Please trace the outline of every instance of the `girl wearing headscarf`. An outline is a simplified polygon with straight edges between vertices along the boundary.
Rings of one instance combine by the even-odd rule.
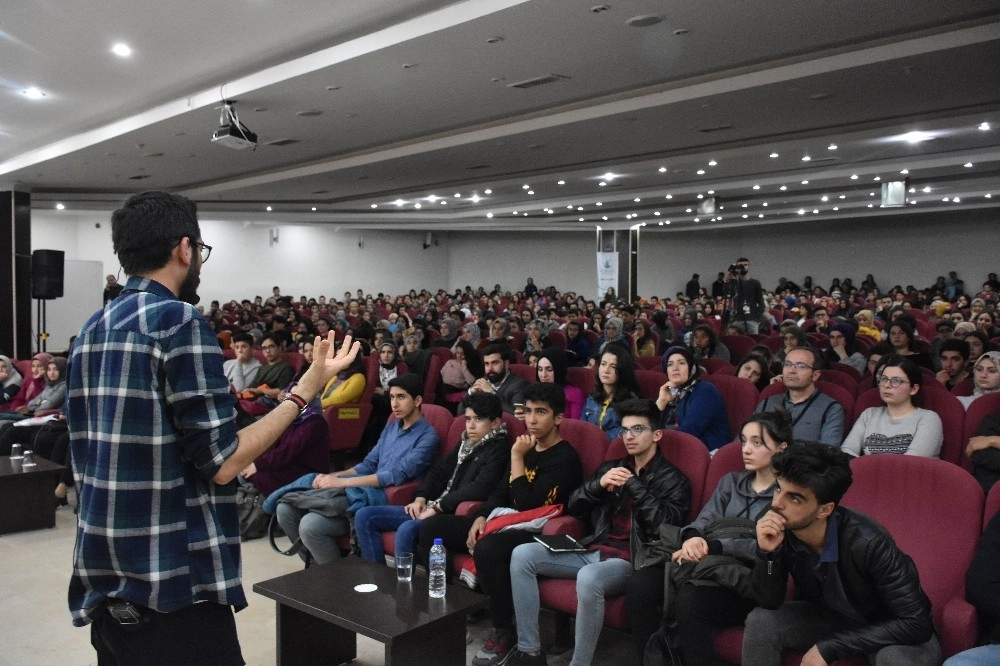
[[[730,427],[723,396],[714,385],[700,380],[700,370],[690,349],[678,345],[668,349],[663,356],[663,368],[669,380],[661,387],[656,403],[663,415],[661,427],[688,433],[698,438],[712,451],[730,441]]]
[[[49,356],[43,375],[44,388],[24,405],[11,412],[0,413],[0,421],[18,421],[32,416],[41,411],[58,410],[66,399],[66,379],[65,374],[67,359],[61,357],[55,358]],[[41,354],[33,358],[33,372],[34,370],[34,362]]]
[[[567,382],[567,370],[569,366],[568,356],[566,352],[558,348],[549,347],[541,351],[536,368],[536,380],[540,383],[552,382],[562,387],[566,398],[566,404],[563,417],[573,419],[580,419],[582,414],[584,405],[586,401],[586,396],[583,391]]]
[[[972,402],[984,395],[1000,392],[1000,352],[994,351],[989,351],[979,356],[974,366],[974,387],[972,396],[959,396],[959,400],[967,410]]]
[[[456,404],[461,401],[468,389],[481,374],[484,365],[478,352],[470,342],[463,340],[459,340],[452,350],[453,358],[445,362],[440,372],[441,376],[442,390],[449,402]],[[458,393],[462,396],[455,400],[451,400],[453,393]],[[480,373],[476,374],[477,369]]]
[[[867,309],[859,311],[855,316],[855,319],[858,323],[859,327],[857,333],[868,336],[875,340],[881,340],[881,332],[874,326],[874,315],[872,311]]]
[[[855,350],[855,331],[851,325],[844,323],[837,323],[830,326],[828,334],[830,345],[828,349],[823,350],[822,355],[829,368],[836,369],[836,363],[842,363],[851,367],[862,374],[866,368],[866,357]]]
[[[440,347],[451,348],[458,340],[458,324],[453,318],[446,316],[440,320],[440,337],[429,345],[432,347]]]
[[[481,330],[478,324],[474,322],[470,322],[463,325],[461,329],[461,333],[459,337],[459,341],[465,341],[471,344],[474,348],[478,348],[481,338]],[[452,348],[454,352],[454,346]]]
[[[780,330],[784,343],[784,347],[777,352],[776,357],[779,362],[783,362],[788,352],[795,348],[809,346],[808,338],[804,330],[798,326],[793,324],[791,325],[783,325]]]
[[[53,357],[49,354],[42,352],[37,354],[32,358],[31,369],[31,377],[24,380],[17,394],[1,408],[3,412],[14,412],[23,414],[28,402],[42,392],[46,383],[45,375],[47,366]],[[0,419],[4,415],[0,413]]]
[[[336,375],[326,384],[321,395],[321,405],[324,410],[335,405],[357,403],[364,393],[366,384],[365,367],[365,358],[359,353],[353,362],[344,370]]]
[[[490,325],[489,334],[486,340],[481,340],[477,347],[480,351],[490,344],[498,343],[509,344],[510,327],[507,319],[503,317],[497,317]]]
[[[610,344],[616,345],[628,350],[632,350],[632,344],[630,340],[623,335],[623,321],[618,317],[611,316],[607,318],[604,323],[603,337],[599,339],[595,352],[589,363],[590,368],[598,365],[606,347]]]
[[[7,356],[0,355],[0,409],[2,409],[12,400],[17,396],[23,382],[23,378],[11,361]]]
[[[526,335],[521,351],[525,353],[536,352],[540,352],[548,346],[548,338],[544,334],[544,323],[538,319],[534,319],[527,324],[525,329]]]

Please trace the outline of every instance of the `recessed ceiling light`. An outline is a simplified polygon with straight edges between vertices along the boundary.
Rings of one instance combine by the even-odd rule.
[[[707,194],[712,195],[716,194],[715,193],[715,191],[713,190],[708,190]]]
[[[877,182],[881,180],[880,176],[875,176],[873,179],[873,181]]]
[[[763,202],[762,205],[763,207],[767,207],[768,205],[768,203],[767,202]]]
[[[988,193],[984,195],[984,198],[991,199],[992,197],[991,193]]]
[[[907,191],[910,193],[914,193],[916,192],[916,188],[912,187]]]
[[[747,208],[748,206],[748,204],[746,203],[744,203],[740,206],[743,208]]]
[[[856,174],[854,174],[850,176],[851,181],[852,180],[856,180],[860,177]]]
[[[456,192],[453,196],[455,198],[460,198],[461,196],[461,194]]]
[[[742,217],[744,219],[748,219],[749,216],[747,214],[743,214]]]
[[[813,209],[813,214],[818,214],[819,212],[819,210],[817,209]]]
[[[57,203],[55,207],[56,207],[57,210],[64,210],[65,208],[64,204],[60,203]]]
[[[120,57],[126,57],[131,56],[132,50],[127,44],[121,43],[117,43],[113,45],[111,50],[114,54]]]
[[[37,100],[46,97],[46,95],[43,91],[36,87],[31,87],[23,91],[23,94],[30,99]]]
[[[913,131],[902,135],[898,138],[909,143],[914,144],[933,139],[934,135],[927,132]]]
[[[313,211],[315,211],[318,209],[315,207],[311,207],[312,212]],[[419,207],[419,204],[416,206]]]
[[[754,190],[760,190],[761,186],[758,184],[756,184],[752,186],[753,191]]]
[[[601,177],[604,181],[608,181],[612,180],[618,176],[614,173],[608,172],[604,174]]]
[[[401,206],[405,204],[406,203],[405,201],[401,199],[398,199],[393,202],[396,206]]]
[[[804,215],[806,211],[803,209],[799,209],[797,212],[797,214],[802,215]]]
[[[661,215],[660,211],[654,211],[654,216],[659,216]],[[986,196],[988,199],[990,195],[986,195]]]
[[[694,211],[690,208],[688,208],[684,211],[687,213],[691,213]]]
[[[606,216],[602,216],[602,220],[605,221],[609,220],[608,219],[608,217]]]
[[[809,182],[808,180],[805,180],[801,181],[802,186],[803,185],[805,185],[809,184]]]
[[[941,200],[944,202],[948,202],[950,201],[949,197],[945,197]]]
[[[699,200],[704,198],[704,195],[702,194],[698,194],[697,197]]]
[[[566,180],[559,180],[557,183],[557,185],[565,185]]]
[[[787,186],[783,185],[782,184],[779,188],[780,191],[785,191],[787,190]]]
[[[599,184],[599,186],[603,187],[607,185],[608,184],[604,181],[600,181]]]
[[[801,158],[801,161],[806,162],[807,162],[811,161],[811,157],[807,155],[806,155]]]
[[[697,217],[696,216],[693,220],[694,223],[700,222],[700,219]]]
[[[473,203],[478,203],[481,199],[478,194],[474,194],[470,199]]]
[[[988,122],[982,122],[978,127],[979,130],[984,131],[988,131],[992,128]]]
[[[708,162],[708,165],[713,167],[717,165],[717,161],[713,159]]]
[[[838,198],[842,200],[845,199],[846,199],[846,195],[840,195]]]
[[[925,193],[929,193],[932,191],[930,186],[925,186],[922,191]]]
[[[954,197],[952,200],[953,203],[958,203],[960,202],[960,198],[958,197]]]
[[[529,195],[533,195],[536,193],[532,190],[528,190],[527,194]]]
[[[432,203],[437,201],[440,197],[436,195],[432,194],[425,198]]]
[[[971,168],[973,167],[973,163],[969,162],[968,162],[963,165],[966,168]]]
[[[667,199],[672,199],[672,194],[668,194],[664,197]]]
[[[908,175],[909,173],[908,169],[904,169],[899,172],[899,173],[903,175]]]
[[[440,202],[441,205],[446,205],[448,203],[446,199],[442,199]]]
[[[272,211],[272,207],[267,205],[266,210],[268,212]]]
[[[492,194],[492,190],[490,189],[485,189],[484,192],[484,194],[488,195]]]
[[[548,214],[552,214],[555,212],[551,209],[548,209],[547,212]]]
[[[830,151],[834,151],[838,149],[838,148],[837,144],[833,143],[831,143],[828,147],[827,149]]]
[[[528,216],[528,214],[526,211],[524,214],[523,212],[523,216],[526,216],[524,217]]]
[[[603,204],[604,203],[599,201],[594,205],[598,206],[602,206]]]
[[[526,184],[525,183],[522,187],[522,189],[526,190],[530,189],[530,185]]]
[[[696,172],[699,175],[703,175],[707,172],[704,171],[706,170],[700,169]]]
[[[577,221],[583,222],[584,220],[584,218],[582,217],[577,219],[579,220]]]
[[[869,208],[873,208],[874,206],[874,204],[868,204],[867,207]]]
[[[779,156],[780,155],[776,152],[772,152],[770,155],[770,158],[778,158]]]
[[[376,204],[371,204],[370,208],[375,209],[379,206]]]
[[[836,206],[831,210],[835,211],[839,211],[839,207]]]
[[[578,207],[577,206],[577,211],[582,211],[584,210],[582,206]]]
[[[869,195],[871,197],[875,196],[875,192],[870,192]]]
[[[489,213],[487,213],[486,217],[491,219],[492,217],[493,219],[493,213],[491,212]]]
[[[657,170],[661,173],[663,173],[667,171],[667,168],[662,166]]]
[[[422,206],[419,202],[414,205],[415,210],[416,209],[420,209]]]
[[[513,216],[514,215],[518,215],[518,211],[514,210],[516,211],[512,211]]]

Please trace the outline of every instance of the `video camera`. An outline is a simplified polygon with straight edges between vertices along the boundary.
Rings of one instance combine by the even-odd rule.
[[[735,276],[740,275],[744,275],[747,273],[747,269],[739,263],[734,263],[729,266],[727,270],[728,274]]]

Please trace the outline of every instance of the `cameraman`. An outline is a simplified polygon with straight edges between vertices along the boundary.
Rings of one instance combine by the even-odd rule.
[[[725,277],[728,287],[728,292],[732,303],[729,324],[749,335],[758,334],[760,322],[763,316],[765,305],[763,290],[760,282],[755,279],[748,277],[750,262],[747,258],[741,257],[729,269]]]

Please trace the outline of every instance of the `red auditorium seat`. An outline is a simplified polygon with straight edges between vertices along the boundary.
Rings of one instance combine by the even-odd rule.
[[[640,397],[649,399],[654,401],[658,398],[660,389],[667,381],[667,376],[661,372],[645,370],[636,370],[635,372],[637,381],[639,386],[639,393]]]
[[[705,381],[714,385],[723,396],[730,425],[730,430],[733,435],[738,437],[740,427],[744,419],[752,414],[758,401],[758,390],[750,381],[733,376],[722,374],[714,374],[704,377]]]
[[[965,416],[962,438],[962,448],[963,450],[961,459],[963,466],[970,469],[967,457],[964,454],[964,448],[977,430],[983,418],[990,414],[1000,412],[1000,393],[984,395],[972,401],[967,410]]]
[[[752,338],[745,335],[722,335],[719,340],[729,349],[731,359],[734,363],[738,363],[742,358],[748,354],[751,348],[758,343]]]
[[[548,331],[547,336],[548,337],[550,346],[565,350],[567,347],[567,340],[565,332],[558,328],[553,328]]]
[[[660,356],[642,356],[636,358],[636,369],[639,370],[639,369],[651,371],[662,372],[662,360]]]
[[[743,463],[742,442],[734,441],[717,449],[711,459],[706,475],[701,505],[705,507],[723,476],[731,472],[741,472],[746,470]]]
[[[515,364],[513,363],[508,366],[510,372],[524,379],[530,383],[536,383],[537,379],[535,368],[529,365],[523,364]]]
[[[364,359],[366,380],[365,389],[358,402],[332,406],[324,410],[324,416],[327,422],[330,435],[330,451],[343,451],[357,448],[360,444],[364,430],[373,410],[372,397],[375,388],[378,383],[378,356],[369,356]]]
[[[892,535],[899,547],[913,559],[919,572],[921,585],[931,601],[933,618],[945,657],[975,646],[978,613],[965,599],[964,577],[975,551],[982,528],[984,498],[981,487],[965,470],[940,460],[925,457],[880,455],[860,457],[852,461],[853,483],[842,501],[842,505],[869,516],[884,526]],[[720,632],[715,641],[716,653],[728,663],[740,664],[742,628],[732,628]],[[927,538],[929,534],[939,533],[943,524],[948,526],[948,539]],[[791,653],[785,653],[784,664],[799,663]],[[837,663],[867,664],[867,659]]]
[[[594,368],[582,367],[569,367],[567,370],[567,382],[583,391],[585,395],[589,395],[593,392],[595,385],[595,372]]]
[[[842,371],[838,368],[834,369],[825,369],[821,371],[820,376],[821,380],[837,384],[849,392],[852,396],[856,395],[859,376],[857,379]]]
[[[713,358],[703,358],[697,361],[701,365],[711,374],[734,366],[729,361]]]
[[[434,405],[436,401],[436,389],[441,377],[440,372],[444,364],[441,356],[436,354],[430,357],[428,365],[426,378],[424,380],[423,405]]]

